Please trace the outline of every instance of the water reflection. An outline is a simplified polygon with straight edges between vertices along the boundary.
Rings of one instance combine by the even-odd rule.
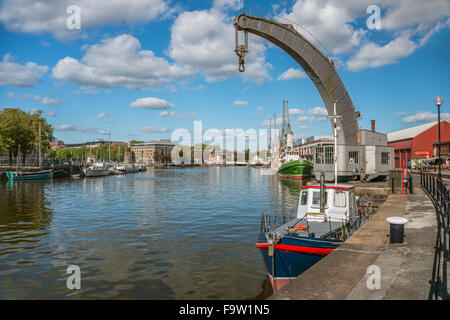
[[[259,169],[241,167],[225,168],[153,169],[143,173],[87,179],[65,179],[42,182],[2,182],[0,188],[0,298],[83,299],[128,299],[247,299],[264,298],[270,294],[270,283],[267,288],[265,269],[258,250],[254,246],[259,228],[260,215],[264,212],[277,213],[296,212],[300,182],[279,179],[275,176],[261,175]],[[81,290],[72,292],[66,288],[66,267],[71,264],[79,265],[82,273]]]

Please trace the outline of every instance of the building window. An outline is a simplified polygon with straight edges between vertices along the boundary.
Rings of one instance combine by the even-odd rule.
[[[323,164],[324,162],[324,148],[322,147],[316,147],[316,164]]]
[[[353,164],[358,164],[358,160],[359,152],[357,151],[350,151],[349,154],[349,160],[353,159]]]
[[[325,163],[328,164],[333,164],[334,162],[334,146],[328,146],[326,147],[325,148]]]
[[[381,155],[381,164],[389,164],[390,154],[389,152],[382,152]]]

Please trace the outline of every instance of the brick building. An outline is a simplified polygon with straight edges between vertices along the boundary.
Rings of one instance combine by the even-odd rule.
[[[131,150],[133,157],[137,163],[147,164],[164,163],[170,163],[170,153],[175,145],[171,143],[170,139],[160,139],[154,141],[142,143],[135,144],[131,146]]]
[[[401,168],[403,163],[411,163],[411,160],[416,159],[434,159],[437,155],[438,125],[437,127],[437,121],[393,132],[388,134],[388,145],[394,147],[395,168]],[[445,120],[440,121],[441,139],[441,155],[445,160],[449,155],[444,150],[448,150],[448,146],[450,139],[450,123]]]

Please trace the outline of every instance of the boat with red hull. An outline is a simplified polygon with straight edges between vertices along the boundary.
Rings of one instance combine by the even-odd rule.
[[[358,200],[353,186],[347,185],[323,185],[321,186],[301,186],[299,203],[296,218],[287,216],[262,214],[261,227],[256,247],[260,249],[267,272],[274,292],[276,292],[334,250],[341,244],[355,231],[361,226],[365,218],[359,215],[357,205]]]

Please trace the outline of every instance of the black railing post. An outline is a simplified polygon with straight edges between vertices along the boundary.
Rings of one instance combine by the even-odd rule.
[[[409,193],[412,194],[413,192],[413,179],[411,174],[410,176],[409,174],[408,179]]]
[[[391,182],[392,195],[393,193],[394,195],[394,188],[395,190],[394,183],[394,177],[392,177]]]

